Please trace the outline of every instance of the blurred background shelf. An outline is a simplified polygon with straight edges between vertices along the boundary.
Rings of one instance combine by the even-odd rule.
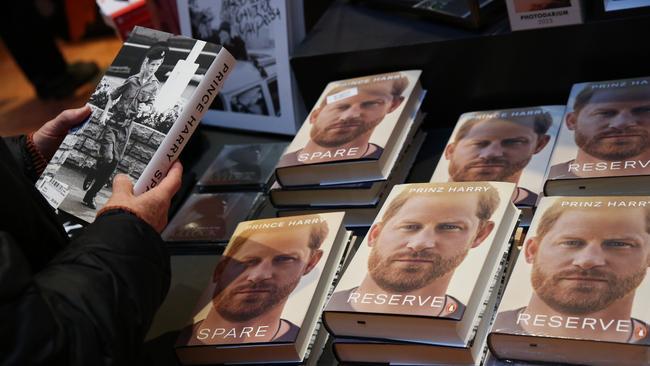
[[[649,74],[650,46],[643,39],[643,35],[650,34],[650,15],[644,14],[616,19],[593,21],[580,25],[511,32],[505,18],[480,30],[473,31],[407,16],[399,16],[357,4],[351,1],[337,0],[330,6],[296,50],[291,63],[307,106],[313,105],[328,81],[403,69],[424,69],[422,84],[429,93],[422,109],[430,114],[424,128],[451,127],[461,113],[474,110],[566,103],[571,85],[577,82],[635,77]]]

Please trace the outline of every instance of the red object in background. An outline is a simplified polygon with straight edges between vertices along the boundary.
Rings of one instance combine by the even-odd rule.
[[[109,15],[105,15],[105,17],[110,26],[115,29],[122,40],[125,40],[135,26],[141,26],[149,28],[155,28],[150,10],[145,1],[143,0],[131,4]]]
[[[175,34],[180,34],[180,27],[176,0],[146,0],[147,3],[150,10],[155,29]]]
[[[68,27],[68,35],[71,41],[77,41],[82,39],[85,34],[87,26],[96,21],[96,5],[94,0],[65,0],[65,10]]]

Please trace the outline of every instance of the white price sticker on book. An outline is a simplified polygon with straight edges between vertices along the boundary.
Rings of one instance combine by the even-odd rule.
[[[61,182],[55,179],[47,179],[42,182],[39,190],[53,208],[57,209],[61,204],[70,191],[69,185]]]
[[[326,100],[326,104],[330,104],[341,100],[347,98],[354,96],[358,94],[358,89],[355,87],[351,87],[353,88],[350,88],[332,95],[328,96]]]

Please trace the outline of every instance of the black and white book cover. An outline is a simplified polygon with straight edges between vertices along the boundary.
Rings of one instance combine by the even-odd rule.
[[[37,187],[51,205],[88,222],[94,221],[96,212],[110,198],[112,177],[118,173],[128,174],[135,182],[134,193],[141,194],[159,183],[190,137],[236,62],[230,54],[218,45],[141,27],[133,30],[88,101],[92,111],[87,121],[69,133],[37,182]]]
[[[304,107],[300,104],[289,63],[290,45],[295,43],[294,34],[305,34],[298,29],[299,24],[289,24],[291,20],[290,11],[300,0],[249,0],[243,1],[221,0],[177,0],[182,34],[207,41],[222,44],[238,61],[236,68],[220,94],[214,101],[205,117],[204,124],[240,129],[269,132],[294,136],[297,130],[297,122],[303,119]]]
[[[260,143],[258,144],[232,144],[224,145],[214,160],[199,180],[197,184],[202,191],[221,190],[240,190],[244,188],[261,189],[265,188],[271,179],[276,165],[288,143]]]

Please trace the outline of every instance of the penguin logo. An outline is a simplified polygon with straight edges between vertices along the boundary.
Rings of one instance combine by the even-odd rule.
[[[647,330],[645,326],[643,325],[638,325],[636,328],[635,334],[640,338],[645,338],[647,335]]]
[[[449,313],[453,313],[457,309],[457,305],[454,303],[452,303],[447,306],[447,312]]]

